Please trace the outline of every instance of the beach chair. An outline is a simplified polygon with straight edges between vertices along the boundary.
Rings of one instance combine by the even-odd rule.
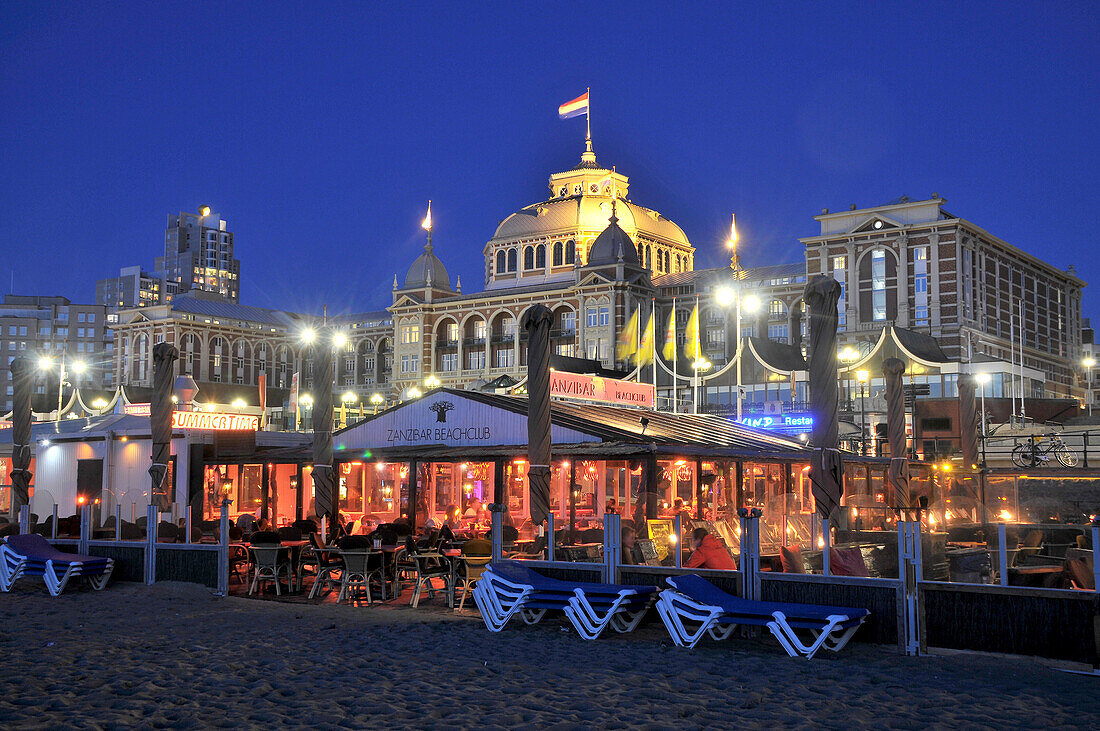
[[[23,576],[41,576],[50,594],[56,597],[63,591],[70,579],[80,576],[86,577],[95,591],[102,590],[106,585],[113,570],[114,559],[64,553],[51,546],[45,538],[36,534],[9,536],[0,546],[0,590],[8,592],[16,580]]]
[[[871,613],[865,609],[808,605],[747,600],[728,594],[697,574],[666,578],[672,589],[663,591],[657,601],[657,610],[673,641],[679,646],[693,648],[706,633],[718,641],[727,638],[738,625],[766,626],[792,658],[800,655],[810,660],[822,647],[838,653]],[[795,630],[807,630],[814,639],[807,644],[800,639]],[[688,625],[697,625],[693,630]]]
[[[489,630],[497,633],[518,613],[526,624],[537,624],[549,610],[561,610],[584,639],[596,639],[608,626],[619,632],[633,631],[657,596],[657,587],[620,585],[566,581],[549,578],[515,562],[502,562],[488,566],[473,590],[474,599]]]
[[[281,595],[280,576],[285,573],[289,589],[293,589],[293,581],[288,550],[279,544],[270,545],[254,544],[250,548],[255,564],[252,583],[248,592],[251,597],[259,586],[262,594],[262,587],[265,582],[274,583],[277,597]]]

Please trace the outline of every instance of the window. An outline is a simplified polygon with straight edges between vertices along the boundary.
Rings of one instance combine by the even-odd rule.
[[[512,367],[514,364],[514,351],[510,348],[502,348],[497,350],[495,360],[495,367],[501,368]]]
[[[879,249],[872,252],[871,257],[871,282],[872,304],[872,319],[876,321],[883,321],[887,319],[886,310],[886,271],[885,250]]]
[[[534,247],[529,246],[524,249],[524,270],[531,270],[535,268],[534,259]]]
[[[561,313],[561,328],[563,332],[570,333],[575,332],[576,328],[576,313],[571,310]]]
[[[553,261],[552,259],[553,266],[562,266],[564,259],[564,248],[562,242],[556,242],[553,247]]]
[[[59,327],[55,330],[58,337],[68,337],[68,327]],[[25,335],[25,328],[21,328],[21,335]]]
[[[27,326],[19,326],[19,336],[26,336],[28,333]],[[67,334],[67,328],[64,328],[65,333],[61,333],[59,328],[59,334]]]
[[[585,354],[588,359],[595,360],[600,358],[600,343],[599,339],[587,339],[585,345]]]
[[[768,327],[768,340],[786,341],[788,336],[788,324],[770,324]]]
[[[505,340],[514,340],[516,329],[516,322],[515,318],[509,317],[502,320],[502,334]]]
[[[586,323],[588,327],[596,327],[598,320],[598,311],[596,307],[591,307],[586,309]]]
[[[925,306],[916,306],[914,309],[914,318],[917,325],[928,325],[928,308]]]
[[[449,322],[446,326],[445,331],[446,341],[452,343],[457,342],[459,336],[458,332],[458,324],[454,322]]]
[[[726,333],[724,328],[707,329],[706,341],[708,346],[721,346],[725,344],[726,340]]]
[[[540,244],[535,249],[535,268],[540,269],[544,269],[546,265],[546,249],[544,245]]]
[[[374,371],[376,362],[374,357],[365,357],[363,363],[365,371],[370,372]]]
[[[458,370],[458,354],[453,352],[442,354],[440,360],[440,370],[444,372],[453,372]]]
[[[51,328],[48,326],[41,326],[39,329],[39,337],[49,337],[51,333]],[[16,335],[18,329],[12,326],[9,330],[11,335]]]
[[[783,317],[786,315],[786,306],[782,301],[773,299],[769,303],[769,315],[771,319],[775,319]]]
[[[496,271],[498,274],[506,271],[506,254],[504,250],[499,250],[496,255]]]
[[[487,332],[487,324],[485,320],[477,320],[474,322],[473,333],[473,337],[478,340],[485,340]]]
[[[404,325],[400,327],[399,334],[399,341],[403,344],[414,344],[420,342],[420,328],[416,325]]]
[[[419,370],[419,355],[401,355],[400,370],[401,374],[408,374],[417,373]]]
[[[85,328],[78,328],[77,331],[77,338],[81,338],[85,337]]]
[[[89,323],[93,323],[97,320],[96,319],[95,313],[88,313],[87,316],[87,322]]]
[[[515,272],[517,269],[517,249],[510,249],[507,255],[508,263],[507,270],[510,272]]]
[[[565,263],[570,265],[575,263],[576,254],[575,249],[575,242],[571,240],[566,243],[565,256]]]
[[[79,313],[78,316],[78,322],[83,323],[86,321],[86,317],[85,313]]]
[[[467,353],[467,363],[466,368],[469,370],[480,370],[485,368],[485,354],[484,350],[479,350],[477,351],[471,351]]]
[[[599,326],[605,326],[609,325],[609,321],[610,317],[608,307],[600,307],[599,309],[598,322]]]
[[[571,357],[575,357],[576,353],[576,347],[574,343],[559,343],[555,348],[555,353],[561,356]]]
[[[927,274],[921,274],[914,275],[914,293],[918,294],[927,293]]]
[[[345,358],[344,365],[344,371],[350,372],[354,370],[355,362],[355,358]]]

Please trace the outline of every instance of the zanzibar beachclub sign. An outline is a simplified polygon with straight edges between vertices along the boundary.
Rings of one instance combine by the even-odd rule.
[[[655,390],[652,385],[628,381],[556,371],[550,372],[550,396],[561,397],[621,405],[625,405],[652,408],[655,402]]]
[[[259,416],[251,415],[199,412],[173,411],[172,416],[172,429],[226,431],[255,431],[259,429]]]

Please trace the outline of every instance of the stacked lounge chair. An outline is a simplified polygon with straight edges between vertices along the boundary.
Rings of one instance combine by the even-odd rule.
[[[835,652],[841,650],[870,613],[867,609],[820,606],[747,600],[726,593],[702,577],[695,575],[668,577],[671,588],[662,592],[656,604],[659,615],[675,643],[692,649],[706,633],[718,641],[727,638],[738,625],[766,626],[792,658],[799,655],[811,659],[821,647]],[[814,638],[807,645],[796,635],[796,630],[807,630]]]
[[[634,586],[565,581],[549,578],[515,562],[496,562],[487,567],[473,591],[473,597],[490,632],[500,632],[517,613],[528,624],[538,623],[549,610],[561,610],[584,639],[596,639],[608,626],[619,632],[633,631],[655,599],[659,590],[654,586]]]
[[[8,592],[16,580],[24,576],[42,576],[49,593],[56,597],[62,592],[70,579],[79,576],[88,578],[93,588],[98,591],[105,587],[113,570],[114,559],[64,553],[51,546],[45,538],[36,534],[10,536],[0,544],[0,591]]]

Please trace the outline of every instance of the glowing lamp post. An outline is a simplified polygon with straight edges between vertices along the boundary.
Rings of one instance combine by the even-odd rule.
[[[61,412],[63,404],[63,390],[65,385],[73,386],[70,382],[66,381],[68,375],[63,354],[58,360],[58,372],[59,378],[58,397],[56,417],[56,421],[61,421]],[[83,361],[77,360],[70,364],[73,373],[80,374],[86,370],[86,365]],[[39,368],[44,371],[48,371],[52,367],[53,363],[52,359],[48,357],[42,357],[39,361]]]
[[[377,414],[379,407],[383,404],[385,400],[381,393],[375,393],[370,397],[370,401],[374,408],[374,414]]]
[[[1082,362],[1087,369],[1088,377],[1087,376],[1088,396],[1088,413],[1091,418],[1092,417],[1094,397],[1092,383],[1092,369],[1096,364],[1096,360],[1091,357],[1087,357]]]
[[[865,405],[865,386],[869,379],[869,370],[861,369],[856,372],[856,379],[860,384],[861,411],[860,426],[861,454],[866,455],[867,451],[866,446],[866,428]]]

